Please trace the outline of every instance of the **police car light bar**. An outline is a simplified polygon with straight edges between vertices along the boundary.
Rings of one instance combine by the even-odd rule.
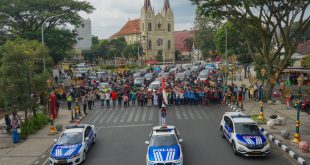
[[[251,118],[251,116],[249,115],[242,114],[238,114],[236,115],[231,115],[231,118]]]

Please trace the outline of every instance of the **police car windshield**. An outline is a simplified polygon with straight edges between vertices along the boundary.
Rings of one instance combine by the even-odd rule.
[[[81,132],[76,132],[72,133],[64,133],[59,139],[57,143],[57,144],[62,145],[71,145],[78,144],[82,142],[82,137],[83,137]]]
[[[235,129],[237,134],[255,135],[258,135],[260,132],[258,126],[255,124],[250,124],[240,123],[236,123],[235,125]]]
[[[154,146],[172,146],[177,144],[177,141],[175,135],[157,135],[153,136],[151,140],[151,144],[149,145]]]

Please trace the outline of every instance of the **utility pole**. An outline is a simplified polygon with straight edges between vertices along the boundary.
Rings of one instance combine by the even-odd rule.
[[[227,28],[224,24],[226,34],[226,38],[225,53],[225,57],[226,61],[225,65],[226,63],[225,74],[226,85],[227,85],[227,81],[228,77],[227,72],[228,63],[227,50],[227,44],[228,36],[227,32]]]

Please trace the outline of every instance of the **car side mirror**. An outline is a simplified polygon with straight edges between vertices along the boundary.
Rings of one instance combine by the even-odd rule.
[[[179,139],[179,143],[182,143],[183,141],[183,139]]]
[[[151,143],[149,141],[145,141],[145,144],[149,145]]]
[[[89,139],[89,137],[87,137],[86,136],[85,141],[88,141]]]

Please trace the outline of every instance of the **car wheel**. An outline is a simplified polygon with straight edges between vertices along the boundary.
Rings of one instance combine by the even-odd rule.
[[[93,142],[94,145],[96,142],[96,135],[94,135]]]
[[[220,130],[222,138],[225,138],[223,127],[221,125]]]
[[[235,143],[233,140],[232,145],[232,149],[234,154],[237,155],[238,154]]]
[[[83,163],[85,161],[87,156],[87,153],[84,149],[83,156]]]

